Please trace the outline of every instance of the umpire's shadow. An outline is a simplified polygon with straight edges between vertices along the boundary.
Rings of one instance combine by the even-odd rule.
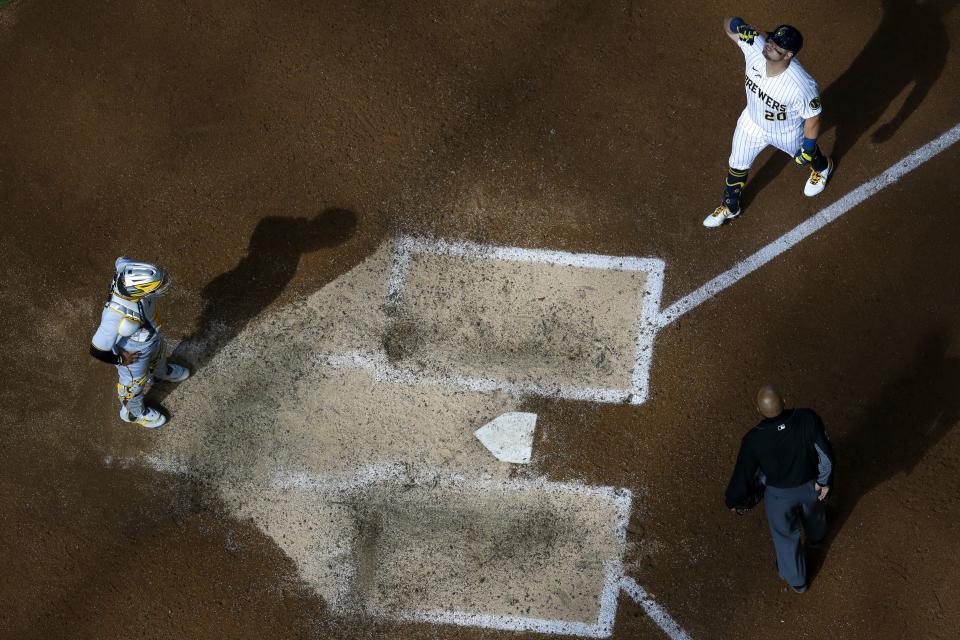
[[[251,237],[247,253],[234,268],[214,278],[202,291],[203,305],[196,329],[178,345],[169,359],[187,364],[195,375],[256,316],[278,298],[295,275],[302,255],[341,244],[352,236],[357,226],[357,214],[346,209],[328,208],[312,218],[269,216],[258,223]],[[160,383],[149,398],[155,403],[162,402],[171,389],[170,385]]]
[[[810,555],[808,573],[812,581],[820,567],[832,541],[841,533],[844,526],[855,513],[859,501],[880,484],[902,473],[909,475],[924,457],[960,421],[960,359],[945,357],[950,341],[949,333],[942,329],[936,329],[924,337],[918,347],[913,365],[898,378],[883,385],[878,399],[849,431],[832,442],[839,463],[833,489],[828,501],[828,537],[823,549]]]
[[[945,65],[950,46],[949,38],[942,19],[959,0],[943,0],[917,3],[912,0],[884,0],[882,19],[877,29],[847,70],[821,93],[823,108],[820,136],[835,128],[835,140],[832,146],[823,148],[824,153],[832,157],[836,166],[840,165],[845,155],[867,131],[874,127],[890,104],[912,83],[910,92],[896,114],[874,131],[871,139],[875,144],[889,140],[920,105],[940,75]],[[795,166],[792,159],[782,152],[776,151],[750,180],[743,194],[742,206],[748,206],[753,197],[778,176],[787,165]]]

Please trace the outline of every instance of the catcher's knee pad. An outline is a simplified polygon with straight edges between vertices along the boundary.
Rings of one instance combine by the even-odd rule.
[[[145,396],[149,390],[152,384],[152,374],[132,380],[131,384],[127,385],[120,383],[117,384],[117,390],[118,396],[121,402],[127,402],[131,400]]]

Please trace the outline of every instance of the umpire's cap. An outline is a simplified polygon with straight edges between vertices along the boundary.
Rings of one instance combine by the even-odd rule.
[[[790,25],[784,24],[777,27],[772,31],[767,34],[767,38],[779,47],[792,52],[796,55],[801,50],[803,43],[803,38],[799,30]]]

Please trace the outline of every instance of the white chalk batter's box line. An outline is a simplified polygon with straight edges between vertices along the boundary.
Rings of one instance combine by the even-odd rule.
[[[622,403],[629,399],[633,401],[629,390],[614,389],[518,384],[490,378],[478,378],[452,375],[446,376],[431,376],[408,370],[398,368],[389,361],[384,353],[371,351],[354,351],[346,353],[317,355],[315,362],[336,369],[359,368],[371,371],[374,375],[376,381],[403,384],[438,385],[456,386],[480,392],[503,391],[516,396],[536,395],[576,400],[612,403]]]
[[[639,296],[636,347],[631,375],[631,387],[627,389],[583,387],[560,385],[517,384],[506,380],[451,375],[428,377],[417,372],[401,370],[379,354],[354,352],[329,359],[338,361],[342,366],[351,364],[373,370],[380,380],[429,384],[445,384],[480,391],[500,390],[521,395],[537,395],[609,403],[628,402],[639,405],[647,400],[654,339],[658,329],[658,317],[664,278],[664,262],[656,258],[624,257],[477,244],[469,241],[452,242],[418,236],[401,236],[395,240],[394,254],[387,289],[387,301],[396,304],[402,297],[404,282],[414,255],[423,254],[480,260],[485,259],[510,262],[550,264],[556,266],[645,273],[645,289]]]
[[[368,609],[366,613],[401,621],[438,623],[501,630],[537,632],[549,634],[604,638],[613,634],[619,593],[623,574],[623,559],[626,549],[627,526],[631,510],[632,492],[623,488],[552,482],[540,479],[522,481],[487,478],[469,478],[458,475],[425,475],[409,476],[404,465],[381,465],[364,468],[355,478],[319,477],[301,472],[278,472],[271,475],[270,488],[284,490],[307,490],[331,492],[356,490],[385,481],[414,482],[420,486],[456,487],[487,493],[534,491],[565,495],[599,496],[607,499],[614,505],[616,514],[613,533],[616,544],[616,552],[604,561],[605,577],[600,594],[597,621],[592,624],[581,622],[460,611]],[[345,593],[351,576],[345,574],[340,576],[344,581],[341,592]],[[335,610],[338,604],[330,603]]]

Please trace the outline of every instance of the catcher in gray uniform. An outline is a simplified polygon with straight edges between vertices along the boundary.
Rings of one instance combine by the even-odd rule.
[[[121,405],[120,416],[122,420],[151,428],[161,427],[168,419],[157,409],[146,406],[144,399],[155,379],[181,383],[190,376],[190,371],[182,366],[166,362],[166,342],[160,333],[160,323],[157,308],[158,298],[169,290],[172,280],[168,272],[155,265],[120,256],[115,263],[115,273],[110,288],[110,296],[104,306],[99,327],[93,337],[89,353],[97,359],[116,366],[119,378],[117,388]]]

